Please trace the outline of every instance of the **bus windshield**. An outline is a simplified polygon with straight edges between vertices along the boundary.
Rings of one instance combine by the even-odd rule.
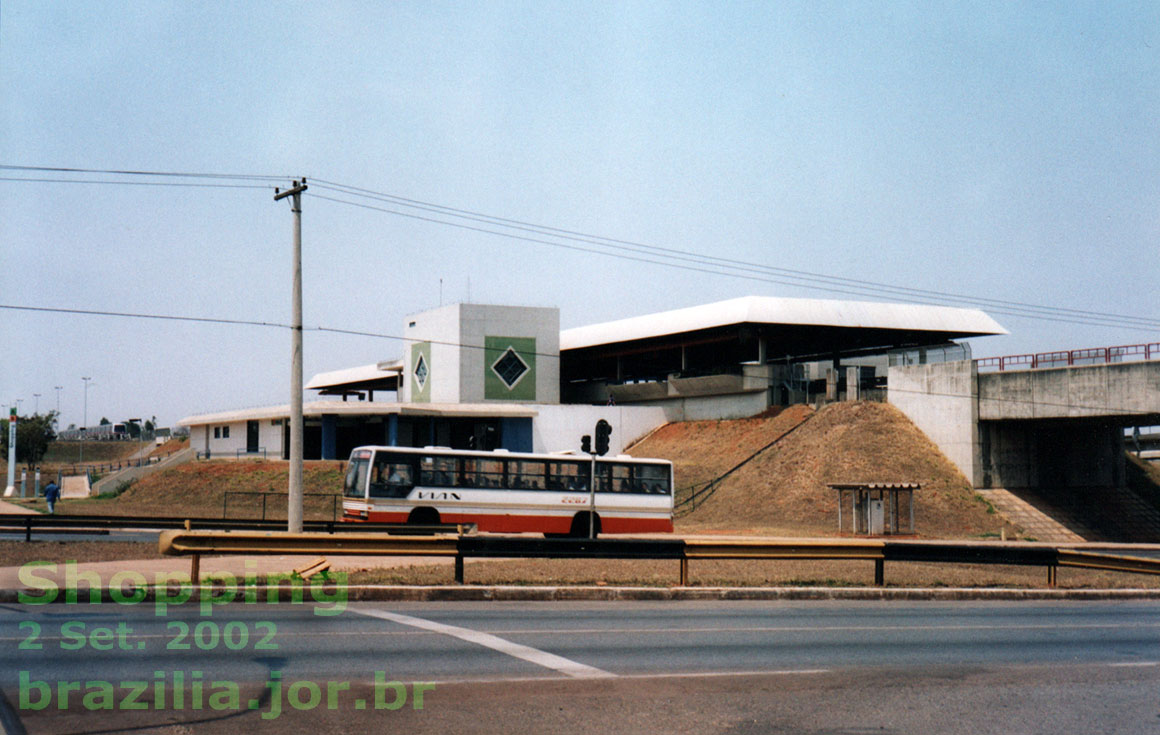
[[[352,453],[344,481],[343,495],[347,497],[366,498],[366,485],[367,471],[370,460],[370,452],[360,452]]]

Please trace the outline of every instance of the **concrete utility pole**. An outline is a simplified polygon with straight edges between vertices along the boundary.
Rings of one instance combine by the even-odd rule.
[[[285,191],[275,190],[275,201],[291,197],[291,210],[294,216],[293,251],[292,322],[292,349],[290,415],[290,457],[288,499],[288,532],[302,533],[304,492],[303,485],[304,424],[303,415],[303,344],[301,238],[301,194],[308,188],[304,177],[301,181],[294,181],[293,186]]]

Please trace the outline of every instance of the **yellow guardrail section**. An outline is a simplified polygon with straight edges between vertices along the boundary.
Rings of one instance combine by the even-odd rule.
[[[1146,557],[1127,556],[1088,552],[1060,548],[1057,552],[1058,565],[1063,566],[1079,567],[1112,571],[1152,574],[1160,574],[1160,560]]]
[[[685,557],[691,559],[851,559],[879,560],[884,558],[885,543],[881,541],[803,540],[782,541],[768,540],[735,540],[723,541],[700,539],[687,539],[685,543]]]
[[[197,531],[169,530],[161,533],[159,540],[159,551],[166,555],[239,554],[308,554],[457,556],[457,536],[446,534],[423,536],[397,536],[378,533],[344,533],[340,535],[323,533],[296,533],[265,531]]]

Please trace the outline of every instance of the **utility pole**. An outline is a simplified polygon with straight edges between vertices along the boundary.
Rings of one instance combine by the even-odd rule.
[[[39,393],[34,393],[35,402],[34,405],[34,415],[39,415],[39,397],[42,395]]]
[[[54,386],[54,390],[56,391],[56,419],[54,422],[54,426],[59,426],[60,412],[60,392],[63,388],[63,386]]]
[[[304,178],[293,182],[292,188],[282,191],[276,188],[273,200],[277,201],[287,197],[291,197],[291,210],[294,216],[293,245],[292,327],[292,349],[290,415],[290,457],[288,499],[288,533],[302,533],[303,517],[303,456],[304,452],[303,389],[303,333],[302,310],[301,219],[301,193],[308,189]]]

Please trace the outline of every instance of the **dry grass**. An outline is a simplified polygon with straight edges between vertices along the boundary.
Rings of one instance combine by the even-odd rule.
[[[466,562],[465,581],[473,585],[541,585],[676,586],[680,580],[678,561],[594,560],[529,560]],[[875,568],[872,561],[776,561],[700,560],[690,562],[690,586],[709,587],[816,586],[873,586]],[[1046,585],[1046,569],[1039,567],[905,563],[886,563],[884,576],[889,587],[997,587],[1040,588]],[[422,565],[409,567],[361,570],[350,575],[349,584],[382,584],[433,585],[454,583],[451,565]],[[1062,568],[1058,570],[1059,588],[1160,588],[1160,577]]]
[[[93,541],[75,540],[77,541],[0,541],[0,566],[19,566],[29,562],[42,561],[61,563],[68,561],[75,561],[79,563],[109,561],[155,559],[162,558],[156,542],[137,542]]]
[[[704,506],[678,522],[678,531],[691,532],[747,530],[765,534],[800,536],[833,536],[837,530],[837,495],[826,486],[831,483],[882,482],[919,482],[923,488],[915,494],[917,535],[932,538],[973,538],[998,534],[1005,525],[933,443],[896,408],[882,403],[857,402],[833,404],[822,409],[786,438],[723,481]],[[801,419],[787,411],[772,419],[753,419],[731,422],[691,422],[669,425],[633,449],[639,456],[659,456],[675,460],[678,487],[687,484],[682,468],[697,477],[725,471]],[[1017,529],[1007,526],[1008,536],[1016,537]]]
[[[185,463],[144,477],[116,498],[65,499],[56,506],[59,515],[130,515],[164,517],[222,517],[227,492],[259,492],[267,494],[267,519],[285,519],[287,506],[288,462],[273,460],[211,460]],[[342,463],[333,460],[305,463],[304,484],[306,493],[323,493],[327,497],[306,497],[303,514],[307,520],[331,520],[334,507],[341,517],[341,501],[333,501],[342,491]],[[260,517],[261,497],[235,495],[230,497],[228,510],[231,517]],[[45,510],[44,500],[20,503],[35,510]]]

